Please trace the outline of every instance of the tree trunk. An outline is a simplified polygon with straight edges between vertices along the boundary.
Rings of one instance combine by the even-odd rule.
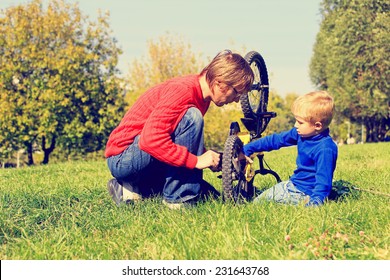
[[[33,154],[33,147],[32,143],[25,143],[26,149],[27,147],[28,163],[27,163],[29,166],[34,165]]]
[[[49,148],[46,148],[46,137],[42,137],[42,149],[44,153],[44,158],[42,162],[42,164],[48,164],[49,162],[49,157],[51,153],[52,153],[55,148],[56,141],[56,137],[53,137],[50,144]]]
[[[374,116],[373,118],[368,119],[365,123],[366,123],[366,141],[367,143],[378,142],[381,138],[379,134],[380,134],[380,125],[381,127],[380,121],[376,120]]]

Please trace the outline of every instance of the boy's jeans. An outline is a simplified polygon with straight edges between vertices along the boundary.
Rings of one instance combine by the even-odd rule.
[[[306,194],[298,190],[291,181],[283,181],[266,190],[254,199],[254,203],[260,203],[263,201],[274,201],[280,203],[288,204],[297,205],[303,202],[308,202],[309,198]]]
[[[196,169],[189,169],[182,167],[176,167],[168,165],[157,160],[147,153],[139,149],[139,136],[137,136],[132,144],[123,152],[117,156],[113,156],[107,159],[108,166],[112,174],[118,181],[129,183],[134,189],[138,189],[142,195],[149,195],[162,192],[166,201],[171,202],[183,202],[189,200],[198,196],[201,186],[204,182],[202,178],[202,170]],[[173,141],[178,145],[187,147],[190,153],[197,155],[201,155],[204,151],[204,140],[203,135],[204,123],[202,114],[198,109],[193,107],[188,109],[171,136]]]

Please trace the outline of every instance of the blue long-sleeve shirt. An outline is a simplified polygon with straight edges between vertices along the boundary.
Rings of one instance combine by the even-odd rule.
[[[245,145],[243,150],[245,155],[249,156],[256,152],[277,150],[283,147],[297,145],[298,154],[296,160],[297,167],[290,179],[296,187],[299,190],[310,196],[309,205],[315,205],[322,204],[329,194],[332,187],[333,174],[336,167],[336,163],[338,154],[338,150],[337,146],[329,134],[329,128],[319,134],[311,137],[304,138],[298,135],[296,128],[292,128],[291,130],[276,134],[269,135],[249,143]]]

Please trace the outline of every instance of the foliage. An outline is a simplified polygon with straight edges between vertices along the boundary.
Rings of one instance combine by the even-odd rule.
[[[209,109],[204,119],[205,119],[205,144],[207,149],[211,149],[222,152],[224,147],[225,142],[228,136],[231,122],[239,122],[243,115],[240,106],[236,103],[232,103],[234,104],[229,104],[222,107],[218,107],[213,104],[211,104]],[[245,127],[240,123],[241,131]]]
[[[315,208],[280,205],[275,203],[234,205],[217,200],[209,200],[199,204],[194,208],[174,212],[163,205],[160,197],[147,199],[137,204],[116,208],[104,186],[111,176],[104,161],[81,161],[15,169],[0,169],[0,259],[5,260],[89,259],[144,260],[283,260],[287,259],[302,260],[388,260],[390,256],[389,245],[390,216],[389,198],[362,191],[359,196],[347,196],[339,202],[331,201],[320,207]],[[346,145],[340,147],[335,180],[344,180],[363,189],[369,189],[389,193],[390,143]],[[281,175],[282,179],[287,179],[295,166],[296,148],[285,148],[265,155],[268,164]],[[261,189],[271,187],[275,182],[273,176],[259,176],[255,185]],[[217,188],[221,189],[221,183],[216,174],[206,171],[203,177]]]
[[[243,116],[241,108],[239,104],[233,103],[220,108],[215,107],[217,106],[211,106],[205,117],[205,141],[207,147],[222,151],[227,137],[229,133],[230,124],[233,122],[238,122],[240,126],[241,131],[246,131],[246,127],[242,124],[241,119]],[[263,136],[288,130],[294,126],[295,119],[290,110],[292,102],[297,98],[297,95],[292,93],[287,95],[284,99],[275,92],[270,92],[268,106],[267,110],[271,112],[276,112],[277,116],[275,118],[271,119],[267,127],[262,136]]]
[[[316,41],[310,67],[310,75],[313,82],[320,88],[329,90],[335,97],[336,105],[340,113],[351,121],[366,125],[367,141],[381,141],[390,127],[390,93],[389,89],[390,73],[390,39],[388,35],[390,31],[390,4],[385,1],[367,0],[323,0],[321,13],[323,18]]]
[[[81,12],[77,5],[71,5],[61,0],[51,0],[45,8],[41,0],[35,0],[27,4],[11,7],[1,11],[0,24],[0,120],[1,125],[0,146],[4,149],[14,150],[26,147],[29,157],[29,164],[33,164],[33,149],[41,149],[44,153],[43,163],[49,163],[49,156],[57,146],[66,151],[72,150],[82,153],[98,150],[102,148],[109,133],[118,120],[118,113],[120,116],[124,106],[120,81],[116,76],[117,72],[116,64],[121,50],[117,47],[115,39],[110,37],[108,14],[99,16],[96,22],[90,22]]]
[[[182,37],[168,33],[166,33],[158,38],[156,41],[152,40],[148,40],[148,56],[133,60],[129,70],[128,79],[128,83],[130,90],[128,93],[128,99],[130,104],[134,103],[138,96],[151,87],[174,77],[190,74],[200,73],[202,66],[200,55],[196,55],[192,50],[190,44],[186,42]]]
[[[264,134],[269,134],[276,133],[284,131],[291,129],[294,125],[295,119],[291,111],[291,106],[293,101],[299,96],[293,93],[286,95],[284,99],[276,93],[270,92],[269,96],[268,111],[272,112],[276,112],[277,116],[271,120]]]

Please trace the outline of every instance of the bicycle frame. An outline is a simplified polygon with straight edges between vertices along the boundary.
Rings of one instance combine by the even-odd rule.
[[[274,171],[270,169],[265,168],[264,163],[264,153],[262,152],[256,152],[258,153],[254,153],[252,159],[252,163],[246,161],[246,164],[244,168],[244,174],[247,181],[248,182],[249,182],[258,174],[265,175],[269,174],[274,176],[278,183],[279,182],[281,181],[280,176]],[[257,131],[256,133],[252,134],[249,132],[236,132],[236,134],[241,141],[242,141],[243,145],[245,145],[256,139],[261,137]],[[254,170],[253,166],[254,164],[254,160],[255,156],[259,161],[259,168],[258,170]],[[272,112],[266,112],[268,113],[270,118],[276,116],[276,113]]]
[[[270,174],[274,176],[279,183],[281,181],[279,176],[275,171],[265,168],[264,163],[264,153],[256,153],[255,156],[259,161],[259,169],[254,171],[254,162],[248,163],[242,156],[243,145],[247,144],[256,139],[260,138],[272,118],[276,117],[276,112],[267,112],[268,94],[268,76],[264,60],[258,52],[250,51],[245,57],[254,72],[255,80],[251,90],[248,94],[242,96],[240,100],[242,109],[244,116],[241,120],[248,132],[241,132],[238,122],[232,122],[230,128],[229,136],[226,140],[223,154],[222,167],[222,175],[223,195],[225,199],[231,199],[236,202],[243,198],[247,200],[253,198],[255,191],[253,184],[255,176],[259,174],[264,175]]]

